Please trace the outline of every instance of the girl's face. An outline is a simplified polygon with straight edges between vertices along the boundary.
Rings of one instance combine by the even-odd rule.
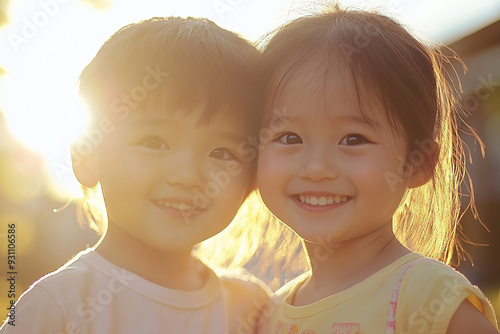
[[[345,71],[336,71],[335,75],[329,74],[325,80],[324,72],[307,64],[292,75],[275,101],[273,111],[268,110],[264,119],[263,140],[259,157],[258,180],[261,197],[271,212],[307,241],[322,243],[344,243],[372,233],[392,235],[392,217],[404,194],[406,187],[402,171],[407,151],[404,137],[397,134],[387,119],[383,106],[373,94],[360,94],[364,114],[370,121],[363,116],[352,79]]]

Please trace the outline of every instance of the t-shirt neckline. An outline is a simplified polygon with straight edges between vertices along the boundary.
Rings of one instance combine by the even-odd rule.
[[[388,275],[407,263],[417,259],[422,258],[422,255],[417,253],[410,253],[402,256],[390,264],[374,273],[374,274],[346,289],[337,293],[330,295],[311,304],[300,306],[294,306],[291,303],[296,292],[309,276],[310,273],[304,273],[299,281],[286,295],[283,301],[283,312],[286,316],[293,317],[298,316],[302,317],[307,316],[311,316],[317,313],[321,310],[335,306],[348,300],[361,293],[384,277]]]
[[[102,274],[119,283],[132,291],[156,302],[173,307],[181,309],[194,309],[203,307],[208,305],[215,301],[221,292],[220,280],[210,267],[205,284],[201,289],[194,291],[184,291],[171,289],[155,284],[132,272],[126,270],[110,262],[93,249],[90,249],[82,252],[78,255],[80,259]]]

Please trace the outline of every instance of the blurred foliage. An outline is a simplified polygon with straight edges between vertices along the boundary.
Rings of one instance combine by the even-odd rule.
[[[8,15],[8,9],[10,0],[0,0],[0,26],[4,25],[4,24],[8,23],[9,20]]]
[[[7,24],[9,21],[7,10],[9,1],[7,0],[0,0],[0,26]],[[0,76],[6,72],[0,66]]]
[[[0,26],[1,26],[7,23],[8,21],[8,17],[7,13],[2,9],[4,8],[0,9]]]

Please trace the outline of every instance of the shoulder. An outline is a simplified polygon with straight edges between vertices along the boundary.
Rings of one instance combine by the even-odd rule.
[[[408,332],[415,331],[434,333],[445,333],[452,317],[462,303],[467,300],[473,305],[492,322],[496,322],[492,308],[480,289],[469,282],[465,276],[451,267],[438,261],[426,258],[422,258],[414,261],[406,266],[407,272],[403,274],[397,306],[397,323],[400,330],[405,331],[401,326],[407,327]]]
[[[431,291],[437,288],[445,295],[449,290],[454,291],[465,288],[474,290],[478,289],[469,282],[465,276],[453,268],[441,262],[431,259],[422,257],[407,264],[403,269],[407,269],[407,271],[402,282],[402,290],[409,292],[413,291],[413,288],[418,286],[422,289]]]
[[[217,269],[216,273],[220,280],[223,289],[232,295],[237,295],[242,297],[251,296],[262,299],[269,298],[271,291],[269,287],[264,282],[253,275],[243,268],[240,268],[235,270],[225,270]]]
[[[61,309],[49,293],[45,290],[37,286],[33,286],[23,294],[13,308],[9,316],[5,321],[4,325],[0,329],[0,333],[47,333],[54,332],[59,333],[65,329],[65,321]]]
[[[277,303],[282,300],[284,300],[289,294],[294,293],[298,286],[299,286],[310,276],[310,272],[304,272],[286,283],[281,287],[274,293],[273,298],[274,302]]]
[[[66,331],[66,320],[64,314],[64,309],[67,304],[61,300],[60,296],[71,296],[75,289],[75,283],[78,284],[78,279],[85,270],[85,265],[79,258],[80,254],[56,271],[48,274],[37,281],[26,291],[22,294],[15,305],[15,317],[13,325],[6,322],[0,333],[48,333],[53,332],[57,333]]]
[[[429,298],[440,300],[445,304],[453,304],[458,303],[457,305],[466,298],[470,297],[472,302],[478,299],[484,299],[484,295],[478,287],[471,284],[465,276],[453,268],[445,264],[435,260],[426,258],[422,258],[413,262],[404,276],[401,287],[401,293],[412,297],[418,300]]]
[[[42,304],[54,305],[51,310],[59,309],[62,313],[66,312],[66,306],[76,305],[81,302],[83,296],[88,295],[89,291],[99,287],[101,281],[100,277],[102,274],[86,262],[86,259],[93,255],[86,252],[82,252],[56,271],[48,274],[36,281],[19,299],[18,304],[21,309],[28,306],[39,305],[40,308]]]
[[[42,289],[46,291],[50,294],[54,292],[69,289],[73,289],[79,286],[84,281],[89,280],[91,276],[95,275],[95,270],[84,260],[91,255],[87,252],[81,252],[57,270],[44,276],[34,283],[27,292],[28,293],[34,288]]]
[[[270,297],[271,291],[267,285],[244,269],[236,270],[217,270],[216,272],[219,277],[225,298],[230,332],[254,332],[257,330],[262,314],[271,307],[271,302]]]
[[[498,329],[495,321],[493,321],[480,312],[469,300],[464,300],[460,305],[454,314],[447,328],[446,334],[459,334],[480,333],[484,334],[491,333],[498,333]]]
[[[295,292],[300,285],[310,276],[310,272],[305,272],[289,281],[282,286],[272,295],[269,305],[271,306],[263,310],[260,322],[261,327],[259,333],[269,333],[274,330],[274,327],[282,314],[283,314],[283,310],[286,306],[287,302]]]

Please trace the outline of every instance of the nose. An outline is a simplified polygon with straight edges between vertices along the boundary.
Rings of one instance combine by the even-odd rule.
[[[338,167],[335,163],[333,154],[326,146],[325,148],[319,147],[314,147],[307,150],[303,159],[303,163],[298,173],[298,176],[304,179],[308,179],[314,181],[319,181],[338,178],[339,172]]]
[[[192,152],[186,151],[188,152],[178,152],[171,155],[167,161],[165,161],[166,168],[165,169],[165,181],[170,184],[186,188],[201,187],[205,181],[205,177],[203,161]]]

